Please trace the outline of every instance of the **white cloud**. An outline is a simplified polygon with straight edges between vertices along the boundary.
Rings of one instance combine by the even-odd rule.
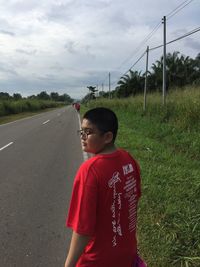
[[[145,38],[161,20],[163,16],[168,14],[180,4],[179,0],[168,1],[160,0],[149,1],[145,0],[136,1],[128,0],[126,2],[119,0],[42,0],[38,1],[32,0],[27,1],[23,0],[0,0],[1,9],[0,22],[0,91],[7,91],[12,93],[18,90],[25,95],[38,93],[40,89],[53,90],[62,93],[67,93],[73,97],[82,96],[87,93],[87,85],[100,85],[108,82],[108,72],[111,72],[111,78],[113,82],[119,77],[133,64],[146,48],[147,44],[151,47],[156,46],[162,43],[162,25],[147,43],[141,43]],[[194,1],[178,13],[167,22],[167,39],[171,40],[197,27],[200,21],[198,12],[200,2]],[[188,38],[169,46],[168,51],[178,50],[183,54],[194,56],[198,53],[199,41],[199,32]],[[150,54],[150,63],[161,56],[162,50],[158,49]],[[138,70],[144,69],[144,60],[135,65]]]

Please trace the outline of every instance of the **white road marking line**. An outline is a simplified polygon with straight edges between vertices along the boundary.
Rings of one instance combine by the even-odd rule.
[[[10,143],[1,148],[0,147],[0,151],[1,151],[9,146],[13,144],[13,142],[10,142]]]
[[[88,157],[88,153],[86,153],[86,152],[82,150],[83,156],[84,161],[88,160],[89,156]],[[81,124],[80,115],[78,112],[79,124],[81,130]]]
[[[49,122],[51,120],[46,120],[48,121],[43,122],[43,125]]]

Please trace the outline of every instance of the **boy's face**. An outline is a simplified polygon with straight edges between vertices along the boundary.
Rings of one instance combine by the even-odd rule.
[[[81,127],[83,131],[81,138],[82,149],[86,152],[90,153],[97,154],[104,151],[104,150],[107,146],[109,144],[112,142],[113,136],[111,132],[102,133],[97,127],[88,120],[87,119],[83,119]]]

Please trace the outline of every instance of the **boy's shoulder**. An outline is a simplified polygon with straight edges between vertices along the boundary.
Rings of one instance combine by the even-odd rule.
[[[98,158],[99,157],[93,156],[91,157],[86,160],[80,165],[80,169],[89,169],[94,165],[97,160],[98,162]]]
[[[139,174],[140,173],[140,169],[139,165],[132,155],[127,151],[123,149],[117,149],[117,151],[113,153],[107,154],[99,154],[92,157],[82,163],[79,168],[78,172],[78,176],[82,176],[83,180],[87,178],[88,174],[92,174],[94,176],[98,174],[99,170],[105,170],[103,171],[109,170],[109,171],[116,167],[116,163],[118,167],[122,165],[122,168],[128,166],[132,165],[132,168],[137,169]]]
[[[88,169],[94,165],[98,164],[100,162],[107,162],[108,159],[116,159],[117,161],[117,158],[129,158],[133,160],[135,160],[134,159],[131,154],[127,151],[123,149],[119,148],[115,152],[108,154],[99,154],[92,157],[82,163],[80,167],[82,168],[86,168]]]

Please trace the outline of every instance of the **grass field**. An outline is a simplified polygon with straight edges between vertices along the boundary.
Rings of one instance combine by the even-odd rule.
[[[164,109],[161,103],[161,96],[157,94],[149,95],[147,101],[147,111],[144,113],[142,109],[143,105],[143,96],[128,99],[98,100],[92,102],[86,107],[82,107],[82,112],[89,108],[97,106],[104,106],[112,108],[117,114],[119,121],[119,131],[117,145],[131,152],[140,163],[142,176],[142,196],[139,207],[138,230],[139,248],[142,255],[147,262],[149,267],[200,267],[200,150],[200,88],[189,89],[182,91],[174,91],[170,93],[167,98],[167,105]]]
[[[51,108],[54,108],[63,106],[66,103],[57,102],[49,100],[30,99],[26,100],[28,99],[12,100],[14,99],[8,100],[4,100],[0,99],[0,118],[4,116],[8,116],[9,115],[25,113],[30,112],[36,112]]]

